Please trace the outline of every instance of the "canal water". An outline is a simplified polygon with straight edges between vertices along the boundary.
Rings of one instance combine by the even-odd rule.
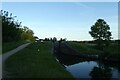
[[[96,78],[98,74],[98,77],[102,78],[100,77],[114,78],[119,78],[120,76],[119,77],[120,74],[118,70],[116,68],[112,67],[108,67],[101,65],[101,67],[98,65],[100,64],[94,61],[88,61],[90,62],[87,61],[83,62],[82,62],[75,64],[67,66],[65,65],[67,70],[76,78],[89,78],[89,79],[95,76]]]
[[[75,78],[79,80],[79,79],[84,78],[86,78],[90,80],[93,79],[91,80],[95,80],[95,78],[108,78],[105,80],[109,80],[113,79],[116,80],[120,80],[120,65],[112,63],[104,62],[97,60],[98,61],[94,60],[94,61],[83,59],[85,58],[80,58],[79,56],[75,56],[62,53],[63,52],[57,51],[59,52],[55,52],[54,56],[55,54],[57,61],[61,63],[66,69],[66,70],[72,74]]]

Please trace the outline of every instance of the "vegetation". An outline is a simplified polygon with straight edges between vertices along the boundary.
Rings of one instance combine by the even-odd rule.
[[[21,36],[21,40],[24,41],[28,41],[26,40],[31,41],[33,41],[31,42],[35,41],[36,37],[32,36],[34,35],[34,32],[30,29],[28,27],[24,26],[24,28],[22,28],[23,33],[22,31]]]
[[[91,31],[89,32],[91,36],[95,39],[96,42],[99,47],[97,48],[99,49],[103,51],[104,51],[104,53],[100,55],[103,57],[106,57],[107,59],[111,59],[114,60],[112,59],[116,60],[117,58],[117,61],[120,57],[120,53],[119,55],[118,50],[120,46],[119,43],[118,45],[119,41],[120,40],[113,41],[115,42],[111,41],[110,40],[112,35],[110,31],[109,32],[110,28],[109,25],[102,19],[98,19],[96,23],[94,23],[96,24],[91,27]],[[117,43],[115,43],[116,41]]]
[[[87,54],[92,55],[104,53],[102,51],[95,49],[95,44],[90,44],[84,43],[72,42],[68,42],[69,46],[74,49],[76,50],[81,54]]]
[[[52,54],[52,50],[51,52],[53,46],[52,42],[45,42],[41,43],[38,42],[30,44],[28,47],[27,47],[21,51],[8,58],[7,62],[6,60],[6,64],[5,68],[9,74],[7,75],[15,78],[73,78],[70,73],[66,71],[64,67],[59,63],[56,61]]]
[[[92,55],[90,54],[94,55],[92,54],[97,54],[103,57],[104,59],[106,57],[111,60],[119,60],[120,56],[120,53],[117,51],[120,49],[120,45],[118,44],[111,44],[107,47],[104,47],[102,51],[97,48],[95,44],[82,43],[74,42],[69,42],[69,46],[78,51],[82,54],[87,54]]]
[[[4,53],[16,48],[17,47],[25,43],[28,43],[24,41],[17,41],[15,42],[7,42],[2,44],[2,53]]]
[[[118,44],[110,44],[109,47],[105,47],[104,49],[104,53],[103,56],[108,57],[110,59],[115,59],[119,60],[120,56],[119,49],[120,49],[120,45]]]
[[[95,39],[97,44],[98,44],[99,48],[102,48],[104,44],[105,45],[108,46],[111,38],[111,34],[112,35],[110,31],[109,32],[110,28],[109,25],[102,19],[98,19],[96,23],[91,27],[91,31],[89,31],[90,35]]]
[[[2,53],[4,53],[15,48],[24,43],[26,43],[26,41],[32,42],[35,41],[34,32],[30,29],[27,27],[26,26],[22,27],[21,22],[20,23],[17,19],[17,21],[14,19],[18,16],[13,16],[12,13],[9,13],[6,11],[1,10],[0,13],[0,17],[2,21]]]
[[[9,57],[5,63],[5,69],[7,73],[7,76],[5,77],[9,76],[12,78],[70,78],[74,79],[72,75],[68,72],[65,69],[61,64],[56,61],[52,54],[53,46],[53,42],[55,46],[55,42],[56,43],[58,44],[59,42],[59,49],[61,45],[60,44],[61,43],[66,41],[66,37],[65,39],[56,40],[58,39],[56,37],[50,38],[40,39],[36,36],[34,36],[34,32],[32,30],[25,26],[23,27],[21,24],[21,22],[15,20],[16,16],[12,16],[12,13],[10,13],[10,14],[6,11],[1,10],[0,15],[0,17],[2,21],[2,37],[3,47],[2,49],[3,53],[15,48],[20,45],[27,42],[33,42],[35,43],[33,43],[24,49]],[[95,39],[95,41],[91,41],[87,43],[85,42],[78,43],[76,42],[68,42],[68,46],[69,45],[71,48],[66,48],[67,49],[60,48],[63,50],[60,50],[66,53],[68,51],[69,54],[70,50],[72,48],[73,48],[81,54],[94,55],[99,55],[104,58],[109,59],[115,60],[120,58],[120,54],[118,52],[120,45],[113,42],[114,43],[110,43],[112,34],[111,34],[109,25],[102,19],[98,19],[96,23],[91,27],[91,31],[89,31],[90,35]],[[96,75],[94,75],[96,70],[100,72],[101,73],[107,71],[97,68],[96,68],[91,72],[91,76],[94,77],[96,77]],[[96,49],[96,45],[100,47],[98,47]],[[120,40],[117,41],[119,44]],[[33,41],[35,41],[36,38],[36,42]]]
[[[6,11],[1,10],[0,13],[0,18],[2,18],[2,40],[3,38],[2,42],[7,42],[16,41],[27,40],[34,41],[34,38],[33,33],[34,35],[33,31],[26,27],[22,28],[21,24],[22,23],[17,21],[19,20],[15,21],[15,18],[18,16],[12,16],[12,13],[10,13],[10,14]]]

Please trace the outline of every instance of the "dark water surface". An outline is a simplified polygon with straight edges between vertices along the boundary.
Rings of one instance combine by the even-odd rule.
[[[100,77],[108,76],[110,78],[119,78],[120,76],[120,74],[116,68],[112,67],[108,67],[104,66],[104,68],[102,64],[101,66],[103,67],[99,68],[99,64],[97,62],[93,61],[88,61],[90,62],[86,61],[84,62],[82,62],[68,66],[66,66],[66,69],[76,78],[91,78],[93,77],[89,74],[93,72],[93,74],[97,77],[96,75],[98,74],[99,75],[103,70],[104,72],[102,76],[102,73]],[[101,72],[98,71],[101,70]],[[108,69],[110,70],[107,70]]]
[[[77,79],[81,80],[81,78],[86,78],[90,80],[103,80],[105,79],[100,79],[102,78],[106,78],[105,80],[120,80],[120,67],[119,63],[115,63],[103,61],[97,59],[97,60],[90,59],[78,56],[79,55],[71,55],[74,54],[75,51],[74,51],[66,46],[67,45],[62,44],[64,45],[55,46],[54,49],[54,54],[56,58],[56,60],[64,66],[68,72],[69,72]]]
[[[78,79],[79,78],[87,78],[91,80],[95,80],[94,78],[108,78],[105,80],[112,80],[110,79],[120,80],[120,66],[118,64],[110,63],[102,62],[95,60],[93,61],[84,59],[79,57],[80,56],[75,56],[62,53],[58,53],[54,55],[56,56],[58,62],[59,62],[65,67],[67,71],[71,73],[74,77]],[[102,80],[104,79],[100,79]]]

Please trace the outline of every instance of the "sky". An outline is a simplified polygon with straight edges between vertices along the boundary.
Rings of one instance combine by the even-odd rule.
[[[104,19],[110,27],[110,32],[111,30],[113,39],[117,39],[118,37],[118,3],[116,2],[3,2],[2,5],[2,9],[9,12],[9,13],[13,13],[14,16],[17,16],[16,20],[17,20],[21,21],[23,26],[26,26],[33,30],[35,34],[33,35],[37,36],[42,39],[46,38],[57,37],[58,39],[61,38],[67,38],[67,40],[76,40],[81,41],[86,40],[90,40],[94,39],[90,36],[89,32],[91,27],[97,20],[98,19]]]

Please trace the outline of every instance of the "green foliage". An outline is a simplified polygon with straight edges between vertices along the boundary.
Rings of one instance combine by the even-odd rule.
[[[1,10],[0,13],[0,17],[2,21],[2,38],[3,40],[1,41],[6,42],[16,41],[25,40],[34,41],[35,40],[33,34],[34,34],[33,31],[26,27],[22,28],[21,23],[20,21],[19,23],[17,19],[17,21],[15,20],[16,16],[12,16],[12,13],[9,13],[6,11]]]
[[[109,25],[102,19],[98,19],[96,23],[91,27],[91,31],[89,31],[90,35],[94,38],[99,46],[103,44],[109,45],[109,41],[110,41],[112,35],[110,31],[109,32],[110,28]]]
[[[19,27],[21,26],[21,22],[15,21],[15,17],[17,16],[12,16],[12,13],[10,13],[10,14],[6,11],[1,10],[0,15],[0,16],[2,19],[2,33],[3,39],[2,37],[3,41],[3,42],[14,41],[12,40],[16,41],[20,38]]]
[[[69,46],[76,50],[81,54],[95,55],[93,54],[98,55],[99,55],[103,58],[106,57],[110,60],[119,60],[120,56],[119,49],[120,49],[120,45],[118,44],[110,44],[109,46],[105,47],[104,47],[103,51],[102,51],[98,49],[97,49],[95,44],[82,43],[72,42],[68,42]]]
[[[102,51],[95,49],[95,45],[90,44],[92,45],[83,43],[72,42],[68,42],[69,46],[77,51],[81,54],[95,55],[103,53]]]
[[[55,37],[54,36],[52,40],[53,42],[53,43],[57,41],[57,38]]]
[[[16,48],[17,47],[25,43],[28,43],[25,41],[12,41],[14,42],[10,42],[2,43],[2,54],[4,54],[6,52]]]
[[[25,26],[24,25],[23,31],[21,35],[21,39],[24,40],[29,40],[27,41],[31,40],[29,41],[35,41],[35,37],[32,35],[34,34],[32,30]]]
[[[120,50],[120,45],[116,44],[110,44],[109,47],[105,47],[104,50],[105,53],[104,54],[108,53],[107,56],[109,58],[119,59],[120,57],[119,48]]]

